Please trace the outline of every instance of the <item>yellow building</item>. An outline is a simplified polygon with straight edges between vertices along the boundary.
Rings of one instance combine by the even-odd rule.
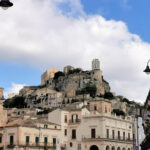
[[[47,71],[43,73],[41,77],[41,85],[47,84],[46,83],[50,80],[48,79],[52,79],[54,77],[55,73],[59,71],[58,69],[53,68],[51,69],[45,70]]]

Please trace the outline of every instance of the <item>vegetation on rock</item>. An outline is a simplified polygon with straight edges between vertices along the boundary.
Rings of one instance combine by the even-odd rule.
[[[76,91],[76,95],[85,94],[90,94],[91,97],[95,97],[96,95],[97,88],[96,85],[92,84],[91,86],[91,84],[87,84],[86,87],[80,90],[78,90]]]
[[[116,114],[118,116],[125,116],[125,112],[121,111],[123,110],[117,109],[113,109],[112,113]]]
[[[27,107],[27,103],[25,102],[25,98],[21,96],[16,96],[11,99],[9,99],[5,100],[4,104],[3,104],[5,108],[26,108]]]
[[[63,72],[59,71],[60,72],[56,72],[54,78],[54,80],[56,80],[61,76],[65,76],[65,74]]]
[[[37,112],[37,115],[47,114],[53,111],[55,109],[45,108],[44,109],[44,110]]]
[[[104,98],[107,99],[112,100],[110,99],[115,99],[114,95],[110,92],[108,92],[104,94]]]

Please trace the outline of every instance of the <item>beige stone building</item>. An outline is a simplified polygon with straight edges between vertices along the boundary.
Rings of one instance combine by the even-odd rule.
[[[46,70],[47,71],[43,73],[41,77],[41,85],[42,85],[46,84],[48,80],[53,78],[56,72],[60,71],[59,70],[55,68],[50,69]]]
[[[111,104],[110,102],[100,98],[96,100],[90,101],[88,105],[86,106],[78,107],[74,107],[74,109],[70,108],[72,109],[67,108],[62,110],[57,110],[49,114],[49,118],[52,122],[56,122],[56,119],[52,116],[60,116],[60,111],[65,111],[65,113],[61,113],[62,122],[58,123],[62,126],[64,122],[67,125],[62,128],[62,136],[66,137],[67,141],[66,147],[70,150],[132,150],[135,145],[135,137],[136,131],[135,133],[134,119],[130,116],[123,117],[114,115],[111,112]]]
[[[30,93],[26,98],[26,102],[28,103],[28,107],[32,108],[35,107],[49,108],[53,107],[51,108],[60,107],[62,105],[63,97],[63,93],[59,92],[56,91],[48,88],[41,88],[43,89],[38,89],[32,92],[32,96]]]
[[[2,131],[3,147],[4,150],[15,150],[13,149],[20,150],[31,150],[48,149],[55,150],[57,145],[59,144],[60,147],[64,147],[58,143],[60,139],[61,135],[60,137],[61,126],[57,124],[51,123],[45,120],[33,118],[29,118],[31,119],[21,120],[19,120],[15,122],[8,123],[5,127],[1,127],[0,130],[1,131]]]
[[[0,100],[2,100],[4,98],[3,93],[3,89],[4,88],[0,87]]]

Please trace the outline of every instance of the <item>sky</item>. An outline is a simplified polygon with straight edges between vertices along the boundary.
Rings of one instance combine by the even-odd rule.
[[[0,9],[0,76],[0,86],[5,88],[5,96],[13,92],[17,92],[25,85],[39,85],[41,81],[41,74],[48,68],[56,68],[63,70],[63,66],[70,65],[82,68],[85,70],[91,70],[91,62],[93,58],[98,58],[101,63],[101,68],[104,77],[110,84],[112,93],[113,91],[117,95],[122,95],[128,99],[140,102],[144,102],[148,93],[150,81],[150,76],[143,73],[147,62],[150,58],[150,40],[149,38],[150,32],[149,28],[150,24],[149,16],[150,12],[149,8],[150,0],[67,0],[10,0],[14,3],[13,7],[6,10]]]

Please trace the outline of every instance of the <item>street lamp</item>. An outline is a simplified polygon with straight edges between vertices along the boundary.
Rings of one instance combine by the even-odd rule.
[[[13,3],[8,0],[1,0],[0,3],[0,7],[2,7],[2,9],[7,10],[5,9],[9,9],[8,8],[13,6]]]
[[[150,74],[150,69],[149,65],[150,59],[147,63],[146,69],[143,71],[147,74]]]

